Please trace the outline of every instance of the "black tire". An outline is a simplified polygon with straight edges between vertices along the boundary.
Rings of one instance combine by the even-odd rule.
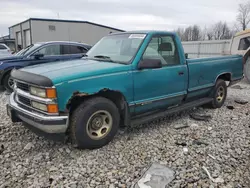
[[[215,109],[217,108],[221,108],[223,105],[226,99],[227,95],[227,86],[225,81],[221,79],[218,79],[213,90],[211,94],[211,96],[213,99],[213,101],[212,102],[208,104],[208,107]],[[219,96],[219,92],[220,93],[222,92],[224,93]]]
[[[91,149],[100,148],[105,145],[106,145],[113,139],[117,132],[119,127],[120,120],[120,116],[119,111],[115,104],[111,101],[105,98],[101,97],[95,97],[85,101],[76,108],[73,112],[70,118],[70,135],[71,141],[74,146],[78,148],[85,149]],[[111,125],[111,128],[106,128],[106,132],[104,131],[105,129],[93,127],[94,126],[102,124],[101,126],[105,126],[107,124],[106,120],[101,119],[106,116],[108,116],[109,125]],[[100,136],[104,132],[104,137],[98,137],[96,132],[100,132]],[[110,116],[112,119],[111,121]]]
[[[12,92],[13,90],[13,84],[11,88],[10,82],[11,76],[9,71],[8,74],[7,72],[3,79],[3,85],[5,89],[9,92]]]

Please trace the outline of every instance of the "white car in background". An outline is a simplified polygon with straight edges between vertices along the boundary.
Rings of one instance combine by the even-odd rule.
[[[7,45],[0,43],[0,58],[5,57],[13,55],[12,54],[10,49]]]

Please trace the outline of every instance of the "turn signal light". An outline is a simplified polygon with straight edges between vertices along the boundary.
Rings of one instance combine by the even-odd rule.
[[[54,88],[47,88],[46,90],[46,94],[47,98],[56,98],[56,89]]]
[[[47,112],[50,113],[58,113],[58,105],[56,104],[48,104],[47,107]]]

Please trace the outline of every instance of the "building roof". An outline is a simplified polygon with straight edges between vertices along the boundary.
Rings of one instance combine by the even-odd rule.
[[[84,23],[93,25],[101,27],[110,29],[122,32],[123,32],[125,31],[117,28],[115,28],[99,24],[92,22],[86,21],[74,20],[70,20],[56,19],[52,19],[36,18],[30,18],[26,20],[17,24],[13,25],[10,27],[9,28],[13,27],[18,25],[32,20],[39,21],[46,21],[61,22],[76,23]]]

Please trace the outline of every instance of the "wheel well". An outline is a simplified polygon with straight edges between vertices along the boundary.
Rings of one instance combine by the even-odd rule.
[[[1,81],[1,85],[3,85],[4,79],[8,73],[9,74],[12,70],[13,69],[6,71],[2,77]]]
[[[217,78],[216,82],[218,79],[221,79],[225,81],[231,81],[231,74],[230,73],[226,73],[221,75]]]
[[[117,107],[119,111],[120,115],[121,122],[120,123],[121,125],[125,125],[129,124],[127,123],[129,115],[128,109],[128,105],[125,98],[121,92],[107,89],[103,89],[97,93],[90,95],[86,94],[88,93],[83,93],[77,92],[73,94],[73,95],[67,104],[67,110],[69,110],[70,114],[84,101],[94,97],[103,97],[108,99],[112,101]]]

